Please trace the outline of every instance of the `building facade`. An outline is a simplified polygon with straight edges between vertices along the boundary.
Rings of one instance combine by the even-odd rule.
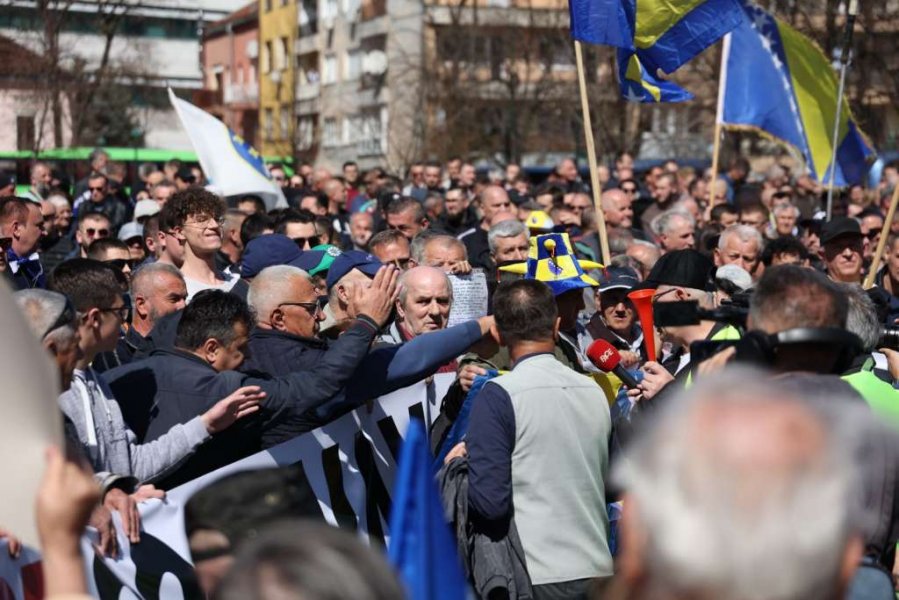
[[[259,42],[258,3],[254,1],[223,19],[210,24],[204,31],[202,55],[202,66],[204,81],[204,89],[194,95],[195,104],[219,118],[232,130],[254,146],[258,145],[259,86],[258,67]]]
[[[259,107],[259,119],[260,125],[258,149],[266,156],[292,156],[294,152],[295,121],[294,112],[295,61],[293,52],[297,38],[297,0],[259,0]]]
[[[108,112],[127,110],[134,129],[134,142],[147,147],[189,149],[190,145],[168,100],[166,89],[170,86],[180,97],[190,99],[193,91],[203,88],[203,74],[200,67],[200,34],[206,25],[223,18],[241,6],[245,0],[158,0],[148,4],[137,0],[79,0],[74,3],[60,0],[38,3],[21,0],[13,0],[0,7],[0,36],[31,51],[39,58],[32,67],[36,82],[33,90],[35,102],[53,104],[53,98],[62,98],[61,104],[88,100],[102,112],[103,103],[108,103]],[[85,145],[111,145],[129,136],[129,132],[103,132],[102,122],[87,127],[78,121],[80,112],[74,110],[63,115],[63,134],[60,141],[51,134],[41,149],[72,143],[72,132],[82,131],[82,137],[73,142]],[[57,47],[57,54],[53,57],[44,49]],[[9,150],[8,141],[0,140],[0,148]],[[65,86],[58,82],[66,78]],[[0,89],[0,96],[8,91]]]

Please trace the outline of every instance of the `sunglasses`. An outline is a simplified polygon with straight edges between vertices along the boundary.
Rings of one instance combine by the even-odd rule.
[[[124,271],[125,266],[128,266],[130,270],[134,270],[138,262],[137,260],[131,259],[112,259],[103,261],[103,263],[110,266],[120,272]]]
[[[108,237],[110,233],[109,229],[100,229],[88,228],[84,230],[88,237],[94,237],[94,236],[102,238]]]
[[[297,245],[300,249],[304,249],[306,244],[308,243],[310,248],[320,245],[320,236],[314,235],[315,236],[291,238]]]
[[[628,187],[629,188],[621,188],[623,192],[628,193],[634,193],[638,190],[636,188],[632,188]]]
[[[104,191],[105,188],[101,186],[102,187],[88,187],[89,191],[94,192],[100,192]]]

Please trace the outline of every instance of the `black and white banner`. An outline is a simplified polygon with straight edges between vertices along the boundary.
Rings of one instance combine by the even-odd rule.
[[[92,595],[104,600],[137,599],[154,600],[203,599],[193,571],[184,524],[184,507],[193,495],[215,481],[238,472],[291,465],[303,467],[297,471],[315,495],[323,518],[331,524],[353,529],[368,540],[386,544],[390,540],[387,527],[396,462],[410,418],[417,417],[432,421],[439,413],[439,403],[453,379],[453,374],[440,374],[426,381],[372,401],[371,408],[362,407],[321,428],[222,468],[170,491],[164,501],[152,500],[140,504],[142,523],[141,541],[133,546],[119,533],[120,556],[114,560],[95,555],[92,545],[97,541],[96,532],[88,531],[82,541]],[[0,599],[33,600],[43,597],[39,554],[26,549],[18,560],[9,559],[0,540]]]

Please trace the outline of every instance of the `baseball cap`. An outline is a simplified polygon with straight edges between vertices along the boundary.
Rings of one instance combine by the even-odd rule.
[[[136,220],[140,218],[149,217],[157,214],[161,211],[159,205],[155,200],[147,199],[137,201],[134,211],[134,219]]]
[[[248,243],[243,254],[241,268],[241,276],[245,278],[252,278],[264,269],[270,266],[281,265],[292,265],[296,267],[295,263],[303,254],[294,241],[282,234],[268,234],[257,237]]]
[[[311,275],[317,275],[328,271],[336,258],[343,254],[340,249],[332,245],[322,244],[302,253],[299,259],[292,264],[304,270]]]
[[[121,241],[126,241],[135,237],[142,238],[143,236],[143,227],[141,224],[134,222],[130,222],[123,225],[119,231],[118,238]]]
[[[714,267],[712,260],[694,249],[685,249],[667,253],[658,260],[647,278],[645,287],[657,287],[661,285],[668,285],[701,290],[707,289],[711,273]]]
[[[834,217],[831,221],[824,223],[821,229],[820,240],[823,245],[841,236],[853,236],[862,237],[859,223],[854,219],[846,217]]]
[[[358,269],[369,277],[374,277],[382,265],[380,261],[372,255],[361,251],[352,250],[344,252],[339,256],[334,259],[328,271],[327,282],[328,290],[347,274],[354,269]]]
[[[600,292],[616,289],[632,289],[640,283],[639,275],[632,269],[628,267],[620,267],[610,266],[602,271],[599,288]]]

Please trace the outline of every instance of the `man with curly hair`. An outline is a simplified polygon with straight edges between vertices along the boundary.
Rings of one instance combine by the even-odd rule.
[[[180,243],[183,248],[183,263],[180,268],[186,282],[189,302],[197,292],[207,289],[216,289],[232,293],[245,300],[248,289],[246,282],[240,280],[240,276],[216,268],[215,258],[223,243],[223,228],[225,208],[224,202],[217,195],[200,188],[189,188],[175,193],[165,205],[160,215],[160,221],[170,223],[171,231],[167,233]]]

